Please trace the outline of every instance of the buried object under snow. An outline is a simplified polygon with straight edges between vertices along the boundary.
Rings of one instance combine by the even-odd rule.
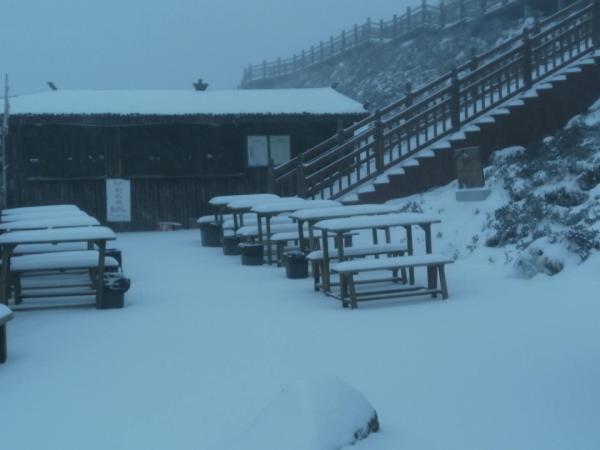
[[[379,423],[377,413],[365,397],[351,386],[334,377],[322,377],[301,382],[284,389],[258,416],[248,431],[240,436],[234,443],[224,447],[230,450],[338,450],[367,437],[370,433],[379,431]]]

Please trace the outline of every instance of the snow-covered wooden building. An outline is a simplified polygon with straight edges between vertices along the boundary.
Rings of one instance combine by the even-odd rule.
[[[177,221],[185,224],[206,211],[207,200],[216,195],[261,191],[266,189],[266,173],[269,160],[279,164],[333,135],[339,126],[345,126],[363,117],[366,112],[362,105],[330,88],[313,89],[236,90],[222,91],[57,91],[11,98],[8,149],[9,205],[60,203],[75,203],[93,215],[124,229],[150,229],[160,221]]]

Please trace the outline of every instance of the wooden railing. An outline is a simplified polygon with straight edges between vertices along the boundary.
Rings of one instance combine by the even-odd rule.
[[[462,126],[497,107],[596,48],[600,42],[600,1],[581,0],[538,23],[533,28],[485,53],[473,56],[470,61],[404,97],[398,101],[376,112],[288,162],[272,169],[272,185],[278,193],[315,198],[338,198],[404,161],[438,141],[459,130]]]
[[[241,87],[247,87],[256,81],[276,78],[294,73],[336,57],[370,42],[384,42],[411,37],[418,31],[444,28],[476,18],[522,2],[522,0],[422,0],[421,5],[414,9],[409,7],[403,15],[396,15],[389,21],[381,20],[377,22],[368,19],[363,25],[356,25],[350,30],[345,30],[341,33],[288,58],[256,64],[251,64],[245,69],[241,83]],[[433,1],[439,1],[434,6]]]

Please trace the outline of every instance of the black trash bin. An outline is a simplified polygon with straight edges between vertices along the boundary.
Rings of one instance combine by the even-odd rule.
[[[207,247],[221,247],[221,229],[220,225],[214,222],[209,222],[200,224],[201,238],[201,242],[202,246]]]
[[[240,241],[240,237],[233,235],[223,236],[223,253],[226,255],[240,255],[241,251],[239,247]]]
[[[299,279],[308,278],[309,275],[308,270],[308,261],[304,253],[300,251],[295,251],[291,252],[284,253],[284,263],[285,265],[287,278],[292,279]]]
[[[253,266],[259,265],[263,265],[264,261],[264,248],[263,244],[259,243],[240,243],[239,248],[241,253],[241,257],[242,265]]]
[[[124,295],[130,287],[130,279],[126,278],[122,273],[105,273],[104,278],[102,300],[96,305],[97,309],[106,309],[123,308],[124,304]]]
[[[112,248],[109,248],[105,250],[105,256],[110,257],[111,257],[117,260],[118,264],[118,266],[114,267],[105,267],[105,271],[108,272],[118,272],[122,271],[122,254],[121,250]]]

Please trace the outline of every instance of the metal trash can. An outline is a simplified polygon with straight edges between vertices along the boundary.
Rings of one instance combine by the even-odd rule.
[[[240,243],[239,248],[241,253],[241,257],[242,265],[250,266],[263,265],[264,263],[264,247],[262,243]]]
[[[201,243],[203,247],[221,247],[221,229],[220,225],[214,222],[209,222],[205,223],[200,223]]]
[[[123,308],[124,304],[124,294],[129,290],[131,283],[130,279],[125,277],[122,273],[105,273],[103,283],[103,293],[101,302],[95,306],[98,309],[108,309]]]
[[[286,270],[286,274],[287,278],[292,279],[301,279],[308,278],[309,274],[308,267],[308,261],[304,253],[300,251],[291,251],[293,252],[288,252],[283,255],[284,262]]]
[[[233,235],[223,236],[222,240],[223,244],[223,253],[226,255],[240,255],[241,251],[239,247],[240,241],[240,237]]]
[[[105,251],[105,256],[107,257],[111,257],[117,260],[119,266],[115,267],[105,267],[105,271],[110,273],[117,272],[121,272],[122,270],[122,254],[121,250],[113,248],[107,248]]]

